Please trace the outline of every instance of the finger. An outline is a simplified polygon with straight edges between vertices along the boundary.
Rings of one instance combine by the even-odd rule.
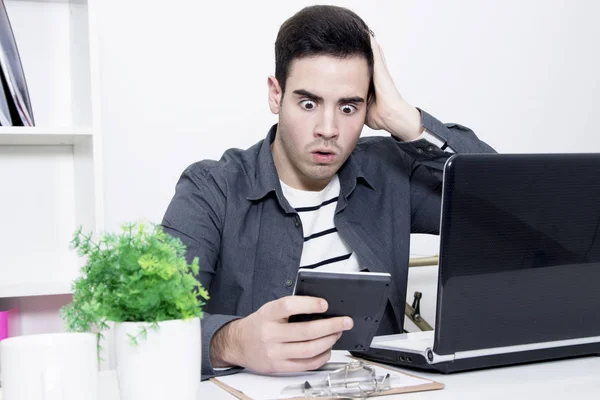
[[[276,339],[282,342],[302,342],[316,339],[344,331],[352,329],[353,325],[353,320],[349,317],[333,317],[305,322],[299,322],[289,323],[278,332],[283,336]]]
[[[327,310],[328,305],[324,299],[308,296],[287,296],[267,303],[259,310],[267,319],[274,320],[280,320],[289,318],[291,315],[302,314],[309,314],[322,313]]]
[[[331,357],[331,350],[329,349],[320,354],[315,356],[311,358],[301,359],[293,359],[287,360],[282,363],[282,372],[297,372],[315,370],[319,368],[329,361]]]
[[[386,61],[381,47],[374,37],[375,36],[371,36],[371,47],[373,52],[374,60],[374,68],[378,68],[385,67],[386,65]]]
[[[383,96],[395,100],[400,95],[396,88],[390,73],[387,67],[386,61],[381,47],[372,35],[371,38],[371,44],[373,51],[374,62],[373,71],[373,81],[375,88],[377,97]]]
[[[332,348],[341,335],[337,332],[314,340],[302,342],[287,343],[283,344],[280,349],[282,359],[311,359]]]

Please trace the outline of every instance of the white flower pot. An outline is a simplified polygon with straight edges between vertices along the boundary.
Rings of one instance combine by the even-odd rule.
[[[198,400],[201,376],[201,341],[200,318],[165,321],[160,322],[158,330],[150,329],[150,323],[127,322],[115,324],[115,353],[121,400],[162,400],[166,399],[189,400]],[[147,338],[139,334],[142,327],[147,327]],[[129,335],[137,336],[137,346],[131,344],[131,339]]]

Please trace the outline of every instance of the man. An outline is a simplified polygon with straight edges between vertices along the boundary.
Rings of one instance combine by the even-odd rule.
[[[215,368],[244,367],[263,372],[301,371],[317,368],[329,360],[331,348],[345,330],[351,329],[354,323],[348,316],[300,323],[287,323],[290,315],[325,312],[327,305],[322,298],[291,296],[298,268],[318,268],[332,270],[390,272],[393,278],[392,294],[377,334],[400,333],[403,328],[410,232],[438,233],[442,169],[446,159],[454,152],[493,152],[471,130],[456,124],[445,125],[423,111],[408,104],[398,92],[385,65],[383,55],[365,23],[350,10],[331,6],[312,6],[302,10],[282,24],[275,43],[276,73],[268,78],[269,108],[279,116],[279,123],[271,128],[266,139],[246,150],[228,150],[219,161],[200,161],[184,170],[162,224],[166,232],[178,237],[188,246],[188,258],[199,257],[201,271],[198,278],[211,295],[202,324],[203,356],[203,379],[216,374]],[[389,132],[392,137],[359,138],[364,125]]]

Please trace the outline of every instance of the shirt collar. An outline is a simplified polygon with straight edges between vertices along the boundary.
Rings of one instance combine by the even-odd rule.
[[[275,138],[277,131],[277,123],[270,128],[265,140],[262,141],[257,157],[257,161],[251,193],[247,196],[247,200],[256,201],[263,199],[269,194],[274,192],[283,208],[288,212],[294,212],[293,208],[285,201],[279,181],[279,177],[276,169],[271,151],[271,145]],[[350,195],[356,186],[357,181],[365,184],[372,189],[375,189],[362,170],[356,161],[355,157],[352,153],[338,172],[340,183],[340,195],[346,198]]]

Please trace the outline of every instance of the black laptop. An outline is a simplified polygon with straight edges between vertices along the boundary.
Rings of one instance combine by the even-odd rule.
[[[374,337],[369,351],[352,354],[374,361],[438,371],[442,373],[579,356],[600,355],[600,154],[466,154],[452,156],[445,165],[442,201],[439,271],[436,317],[434,331]]]

